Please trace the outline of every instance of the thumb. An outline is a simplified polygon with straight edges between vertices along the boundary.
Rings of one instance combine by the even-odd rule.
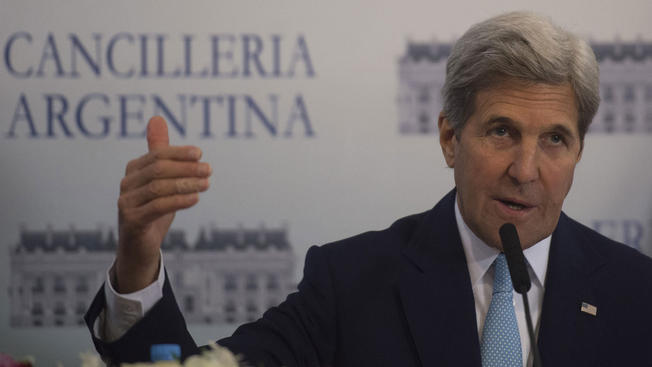
[[[148,150],[152,151],[158,148],[161,148],[169,146],[169,141],[168,130],[167,125],[164,119],[160,116],[154,116],[149,120],[147,128],[147,134]]]

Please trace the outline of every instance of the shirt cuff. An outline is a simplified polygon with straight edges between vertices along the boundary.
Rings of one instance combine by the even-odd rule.
[[[106,342],[112,342],[120,338],[150,310],[163,296],[163,289],[165,278],[163,259],[162,253],[160,255],[160,260],[158,277],[152,284],[138,291],[125,294],[118,293],[114,288],[111,282],[115,260],[106,273],[106,278],[104,292],[106,303],[106,309],[103,316],[98,318],[96,325],[97,335]]]

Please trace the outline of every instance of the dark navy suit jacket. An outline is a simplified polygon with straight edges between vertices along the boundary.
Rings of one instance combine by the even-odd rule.
[[[312,247],[307,253],[303,279],[295,292],[282,304],[267,311],[260,320],[239,327],[231,337],[220,340],[219,344],[245,356],[256,365],[273,366],[481,366],[474,300],[468,270],[455,219],[453,191],[441,200],[432,210],[400,219],[387,229],[363,234],[320,247]],[[562,214],[552,237],[538,341],[544,366],[652,366],[652,260],[628,247],[610,240]],[[148,360],[150,345],[160,343],[180,343],[184,357],[199,351],[187,330],[167,279],[163,299],[119,340],[109,344],[93,338],[98,352],[115,362]],[[105,304],[102,288],[85,316],[90,329]],[[596,316],[581,311],[582,301],[598,307]]]

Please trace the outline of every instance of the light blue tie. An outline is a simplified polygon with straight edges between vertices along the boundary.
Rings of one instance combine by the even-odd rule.
[[[505,255],[501,253],[494,262],[495,267],[493,293],[490,305],[483,328],[481,342],[482,367],[523,367],[519,329],[513,304],[513,287],[506,260]]]

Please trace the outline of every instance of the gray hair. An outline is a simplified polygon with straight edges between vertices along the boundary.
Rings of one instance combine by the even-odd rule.
[[[475,97],[479,91],[489,88],[497,82],[513,78],[523,81],[556,85],[569,82],[574,92],[578,105],[578,128],[581,142],[599,106],[599,69],[594,53],[588,44],[571,33],[553,24],[548,18],[525,12],[513,12],[494,17],[473,26],[455,43],[447,62],[445,83],[442,89],[444,114],[450,122],[458,134],[474,111]]]

